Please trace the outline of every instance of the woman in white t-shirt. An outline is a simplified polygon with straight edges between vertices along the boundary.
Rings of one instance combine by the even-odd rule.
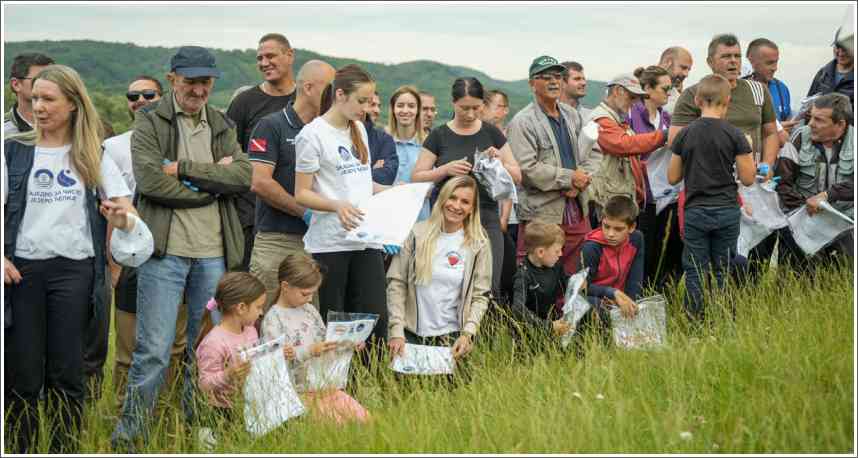
[[[451,178],[442,188],[428,220],[416,224],[403,245],[399,254],[394,257],[387,274],[387,299],[389,315],[389,348],[393,355],[402,354],[406,342],[414,344],[452,346],[453,357],[458,359],[470,352],[473,338],[488,307],[492,275],[492,251],[485,231],[480,221],[478,185],[472,177],[465,175]]]
[[[12,394],[7,394],[9,422],[7,442],[15,453],[36,452],[39,423],[37,403],[43,386],[48,402],[46,409],[52,434],[50,453],[74,453],[85,393],[83,359],[83,342],[85,326],[95,306],[106,307],[105,271],[106,267],[105,244],[107,221],[120,230],[130,230],[135,223],[129,191],[115,163],[102,155],[101,121],[78,74],[68,66],[52,65],[40,72],[33,80],[34,131],[5,140],[4,181],[8,179],[8,187],[4,188],[4,259],[6,355],[6,382]]]
[[[324,114],[305,126],[296,138],[296,178],[295,195],[299,204],[313,211],[304,240],[305,249],[326,269],[325,279],[319,290],[319,312],[326,320],[328,311],[375,313],[380,317],[373,332],[374,337],[385,338],[387,326],[387,310],[385,294],[385,281],[381,245],[349,240],[346,233],[359,225],[363,213],[355,206],[362,201],[388,187],[373,182],[369,160],[367,133],[362,122],[375,90],[375,85],[369,74],[356,65],[347,65],[337,71],[334,80],[323,92],[320,112]]]

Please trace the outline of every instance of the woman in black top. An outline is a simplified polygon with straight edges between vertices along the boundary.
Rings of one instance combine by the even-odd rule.
[[[454,119],[431,131],[423,144],[423,148],[412,172],[412,182],[437,182],[435,190],[440,189],[449,177],[470,174],[475,161],[474,156],[476,151],[481,151],[500,160],[517,185],[521,183],[521,171],[502,132],[497,127],[481,121],[484,96],[482,84],[475,78],[457,78],[452,87],[452,98],[454,109]],[[498,204],[481,185],[480,188],[480,216],[491,243],[492,251],[492,289],[496,297],[499,289],[501,269],[503,258],[503,236],[500,226]],[[438,192],[433,191],[432,204]]]

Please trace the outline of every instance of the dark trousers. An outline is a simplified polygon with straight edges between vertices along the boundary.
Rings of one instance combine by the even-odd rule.
[[[103,308],[96,308],[93,315],[89,317],[84,336],[83,352],[84,383],[87,388],[87,397],[95,400],[100,399],[103,379],[103,368],[107,358],[109,343],[109,337],[111,320],[110,305],[108,301]],[[110,281],[109,275],[105,275],[105,283]]]
[[[380,316],[371,336],[380,339],[386,339],[388,316],[386,297],[386,281],[381,250],[366,249],[364,250],[313,254],[314,258],[325,268],[325,275],[319,290],[319,311],[323,319],[327,322],[327,311],[333,311],[355,313],[374,313]]]
[[[492,292],[495,298],[499,296],[501,285],[501,276],[503,267],[504,253],[504,235],[501,230],[500,223],[500,219],[496,204],[490,207],[481,207],[480,212],[481,223],[486,232],[490,242],[492,255]]]
[[[517,269],[516,254],[516,247],[515,242],[511,235],[514,227],[517,231],[517,225],[510,226],[506,234],[502,234],[504,242],[504,251],[500,282],[500,289],[499,302],[506,304],[511,302],[513,294],[513,277]]]
[[[44,385],[47,402],[45,411],[52,436],[50,453],[74,453],[82,416],[82,402],[85,395],[83,361],[84,330],[90,313],[91,291],[94,272],[92,258],[79,261],[62,258],[53,258],[47,260],[33,261],[18,259],[15,264],[22,276],[21,283],[12,287],[14,325],[8,330],[6,344],[10,350],[5,361],[8,369],[11,397],[7,399],[5,427],[9,449],[16,453],[35,453],[39,423],[38,403],[40,391]]]
[[[677,204],[672,204],[663,209],[661,213],[656,214],[656,205],[652,203],[647,205],[638,217],[638,229],[644,234],[645,252],[644,284],[660,287],[669,279],[678,280],[682,272],[682,262],[683,242],[680,236],[679,231]]]
[[[241,271],[245,272],[249,272],[250,266],[251,256],[253,249],[256,232],[255,230],[255,226],[247,226],[243,227],[244,245],[244,255],[241,266]]]
[[[704,319],[703,290],[702,284],[712,272],[718,288],[723,287],[725,277],[729,269],[730,262],[736,251],[740,220],[740,211],[738,207],[693,207],[685,209],[685,249],[683,255],[683,265],[686,276],[686,292],[685,303],[686,311],[691,318],[700,320]]]

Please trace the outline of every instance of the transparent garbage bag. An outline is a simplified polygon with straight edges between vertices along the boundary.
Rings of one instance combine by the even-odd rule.
[[[645,349],[661,347],[666,345],[666,300],[661,294],[637,300],[638,310],[636,316],[630,319],[623,317],[618,306],[609,310],[614,341],[618,347],[629,349]]]
[[[432,375],[445,374],[453,374],[455,366],[455,361],[452,356],[451,347],[431,346],[419,345],[406,343],[403,356],[398,355],[392,359],[390,367],[393,371],[406,374]]]
[[[240,350],[239,355],[242,360],[251,362],[251,368],[243,389],[245,402],[243,414],[247,431],[256,436],[261,436],[276,428],[290,419],[303,414],[306,410],[294,387],[287,362],[280,350],[285,342],[285,334],[275,339]]]
[[[307,366],[307,375],[309,389],[314,391],[334,388],[339,389],[345,388],[348,380],[348,374],[352,357],[354,353],[354,346],[365,341],[371,333],[380,315],[365,313],[353,313],[329,311],[327,315],[327,327],[325,341],[339,343],[336,350],[326,353],[319,357],[309,359]]]
[[[646,162],[646,169],[651,191],[656,201],[656,210],[657,214],[664,210],[668,205],[678,201],[678,197],[682,187],[682,183],[675,185],[671,185],[668,180],[668,173],[669,165],[671,160],[672,152],[668,147],[662,147],[651,153]]]
[[[834,208],[827,202],[820,203],[821,211],[812,216],[808,213],[805,205],[791,213],[788,219],[790,230],[796,243],[805,253],[809,257],[814,255],[820,250],[829,245],[845,232],[854,229],[854,221],[850,218]]]
[[[563,319],[571,325],[571,329],[561,337],[561,344],[564,348],[568,346],[572,338],[575,334],[577,325],[583,317],[591,308],[591,304],[587,301],[585,287],[589,268],[586,268],[574,274],[569,278],[565,292],[565,299],[563,309]]]
[[[477,180],[495,201],[511,200],[515,203],[518,203],[516,186],[512,178],[499,159],[490,157],[477,149],[475,152],[475,163],[472,170]]]

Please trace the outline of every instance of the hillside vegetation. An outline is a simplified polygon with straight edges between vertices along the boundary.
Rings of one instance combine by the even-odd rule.
[[[113,126],[118,134],[129,128],[131,121],[126,109],[123,95],[130,80],[139,74],[148,74],[159,78],[166,84],[164,76],[169,70],[170,57],[175,54],[177,48],[137,46],[133,44],[84,40],[69,41],[29,41],[5,43],[4,65],[5,70],[4,79],[8,81],[11,63],[15,55],[25,52],[41,52],[54,58],[57,62],[75,68],[84,79],[99,110]],[[531,92],[526,79],[511,81],[496,80],[477,70],[425,60],[419,60],[393,65],[368,62],[352,59],[326,56],[308,50],[296,49],[295,70],[310,59],[322,59],[337,68],[350,63],[358,63],[376,79],[383,106],[383,117],[387,117],[389,96],[401,85],[412,84],[436,96],[439,110],[436,122],[440,123],[451,118],[450,88],[456,77],[473,76],[479,79],[486,89],[500,88],[510,96],[510,117],[531,101]],[[255,84],[261,81],[255,62],[256,50],[213,50],[218,66],[223,72],[223,77],[216,82],[211,101],[216,107],[225,108],[234,90],[244,85]],[[590,86],[583,105],[592,107],[598,102],[604,83],[590,80]],[[12,103],[7,84],[5,110]],[[522,77],[526,77],[527,68],[521,68]]]

